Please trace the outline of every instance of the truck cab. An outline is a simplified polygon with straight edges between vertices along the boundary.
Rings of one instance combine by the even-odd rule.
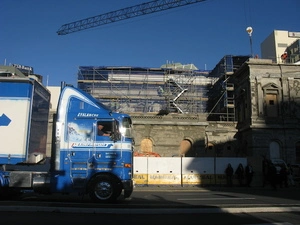
[[[72,86],[62,85],[57,110],[53,118],[53,124],[50,160],[46,160],[46,146],[50,94],[44,86],[29,78],[2,78],[0,82],[0,104],[2,112],[5,117],[5,126],[0,126],[2,134],[1,138],[0,161],[0,192],[13,190],[12,193],[30,190],[39,193],[71,193],[88,194],[94,202],[113,202],[123,193],[125,198],[129,197],[133,190],[133,145],[132,122],[129,115],[112,111],[92,96]],[[19,132],[18,141],[13,141],[12,137],[16,138],[15,131]],[[12,107],[3,107],[8,105]]]
[[[55,147],[53,151],[53,159],[51,169],[53,174],[51,183],[52,192],[56,191],[63,192],[71,192],[75,190],[80,190],[90,195],[91,199],[95,201],[109,201],[116,200],[124,189],[124,198],[131,196],[133,188],[132,178],[133,148],[132,123],[131,118],[125,114],[113,112],[103,104],[84,92],[75,88],[66,86],[62,90],[58,103],[55,133]]]

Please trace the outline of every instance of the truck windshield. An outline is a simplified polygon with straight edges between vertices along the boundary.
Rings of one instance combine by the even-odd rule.
[[[133,130],[131,118],[127,117],[124,117],[121,124],[120,129],[121,134],[126,137],[129,138],[133,138]]]

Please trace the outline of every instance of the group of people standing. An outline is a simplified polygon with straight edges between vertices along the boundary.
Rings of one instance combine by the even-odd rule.
[[[283,163],[276,165],[270,160],[264,158],[262,162],[263,185],[263,187],[269,183],[274,189],[277,189],[277,186],[283,187],[296,186],[293,178],[293,172],[292,167],[288,164]],[[233,178],[236,177],[239,183],[239,186],[243,186],[250,187],[251,185],[254,173],[252,165],[249,162],[245,168],[241,162],[235,170],[229,162],[225,171],[226,176],[227,186],[232,187],[233,185]]]
[[[233,185],[233,178],[235,174],[237,178],[240,186],[245,186],[250,187],[250,185],[251,185],[254,173],[252,165],[249,162],[245,168],[244,167],[241,162],[235,171],[234,170],[231,164],[229,163],[225,171],[227,181],[227,185],[230,187],[234,186]]]
[[[277,189],[277,186],[284,187],[289,187],[289,185],[294,186],[295,184],[293,177],[293,171],[290,165],[291,164],[286,165],[283,163],[279,165],[275,166],[271,161],[264,158],[262,162],[263,182],[263,187],[267,184],[269,183],[274,189]]]

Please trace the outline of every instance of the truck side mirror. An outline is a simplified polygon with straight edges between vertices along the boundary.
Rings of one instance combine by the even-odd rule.
[[[121,139],[121,135],[118,128],[118,124],[117,121],[113,121],[112,128],[111,139],[114,141],[120,140]]]
[[[113,133],[112,131],[112,135],[111,133],[110,138],[114,141],[120,140],[121,138],[121,136],[119,132],[114,131]]]

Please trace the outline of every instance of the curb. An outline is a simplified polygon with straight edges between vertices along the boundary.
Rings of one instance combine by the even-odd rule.
[[[0,206],[0,212],[13,212],[17,211],[22,212],[38,212],[61,213],[74,213],[97,214],[191,214],[200,213],[204,214],[209,213],[228,213],[232,214],[251,213],[265,213],[288,212],[300,212],[300,207],[278,207],[274,206],[270,207],[255,207],[233,208],[179,208],[94,208],[72,207],[43,207],[21,206]]]

